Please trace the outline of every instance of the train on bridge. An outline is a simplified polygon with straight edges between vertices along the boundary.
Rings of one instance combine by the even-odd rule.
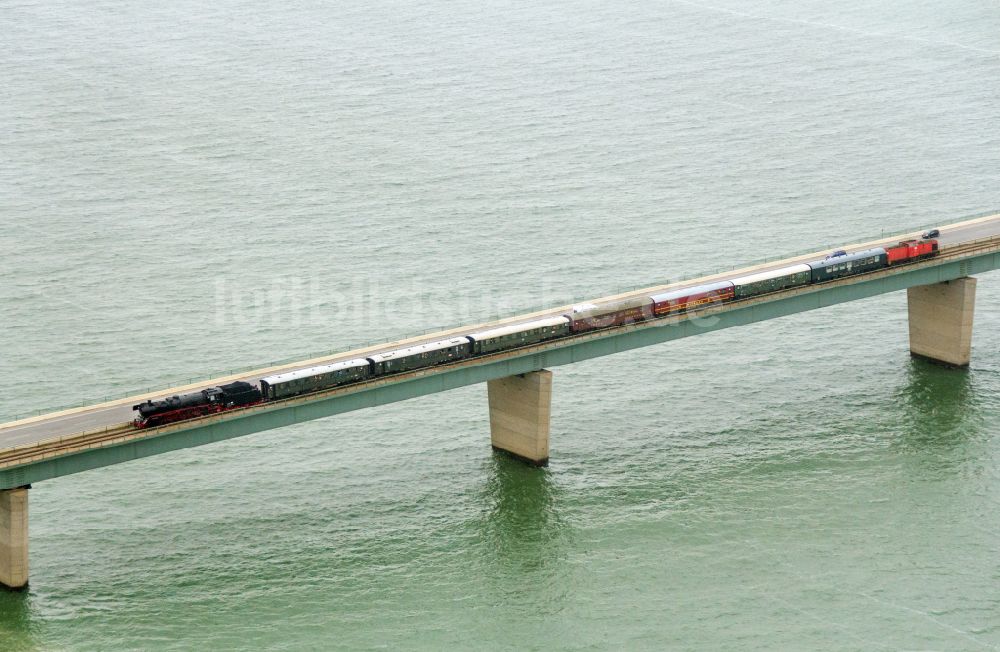
[[[823,283],[917,261],[938,255],[937,230],[926,233],[920,240],[908,240],[886,248],[880,247],[849,253],[839,249],[823,259],[646,296],[641,296],[601,303],[574,306],[569,313],[469,333],[447,339],[374,354],[368,357],[337,362],[260,378],[257,386],[241,381],[158,400],[148,400],[132,407],[137,413],[135,425],[141,428],[153,427],[363,382],[390,375],[508,351],[589,331],[684,314],[731,302],[741,301],[797,287]]]

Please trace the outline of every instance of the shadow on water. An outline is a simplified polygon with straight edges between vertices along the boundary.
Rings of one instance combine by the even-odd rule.
[[[952,448],[963,444],[976,434],[981,420],[975,397],[971,372],[966,369],[956,369],[946,368],[921,359],[912,359],[907,375],[907,383],[899,388],[897,402],[903,409],[900,444],[905,448],[924,451],[935,448]]]
[[[500,575],[554,572],[556,563],[563,555],[565,527],[558,513],[557,498],[558,492],[553,485],[551,473],[547,469],[533,467],[502,453],[494,452],[488,467],[488,477],[480,494],[483,507],[482,515],[477,521],[478,535],[483,547],[486,563]]]
[[[26,652],[39,649],[31,633],[30,600],[30,591],[12,592],[0,588],[0,649],[4,652]]]

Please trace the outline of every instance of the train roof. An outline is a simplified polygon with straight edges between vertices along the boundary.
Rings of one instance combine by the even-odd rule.
[[[556,326],[568,324],[570,319],[563,315],[554,317],[546,318],[500,327],[490,329],[469,334],[469,336],[475,340],[483,340],[545,327]]]
[[[362,358],[360,359],[354,359],[323,365],[312,367],[266,377],[262,378],[261,381],[272,385],[318,375],[325,373],[364,366],[369,366],[369,360]]]
[[[252,387],[251,383],[245,381],[237,380],[231,383],[227,384],[223,384],[218,386],[224,390],[233,389],[243,389],[247,388]]]
[[[440,350],[456,346],[469,344],[468,338],[464,337],[455,337],[450,339],[436,341],[414,346],[381,353],[372,354],[368,359],[377,363],[423,353]]]
[[[886,255],[886,250],[881,247],[877,247],[822,260],[813,261],[807,264],[811,268],[832,266],[865,258],[875,255]]]
[[[650,297],[646,296],[638,296],[621,299],[598,304],[588,303],[575,305],[570,313],[565,316],[571,316],[576,319],[583,319],[594,316],[604,315],[613,312],[651,305],[652,301]]]
[[[602,305],[601,308],[625,309],[644,306],[651,303],[651,298],[648,296],[637,296],[613,301]]]
[[[650,299],[656,303],[689,296],[695,294],[703,293],[733,287],[733,282],[726,280],[700,285],[676,289],[656,294],[650,296]]]
[[[807,264],[803,263],[743,276],[729,279],[735,285],[745,285],[778,278],[800,273],[811,273],[811,267]]]

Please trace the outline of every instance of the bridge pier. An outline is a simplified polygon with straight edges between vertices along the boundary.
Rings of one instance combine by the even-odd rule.
[[[26,588],[28,581],[28,486],[0,491],[0,586],[8,589],[19,590]]]
[[[522,460],[538,466],[548,465],[551,404],[552,371],[547,370],[534,372],[487,381],[492,446],[496,450],[505,451]]]
[[[970,363],[971,345],[976,283],[976,278],[964,277],[955,280],[929,285],[911,287],[907,291],[910,347],[911,355],[924,358],[950,366],[965,367]]]

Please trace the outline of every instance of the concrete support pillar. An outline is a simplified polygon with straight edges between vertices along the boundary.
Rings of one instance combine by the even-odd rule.
[[[962,367],[968,366],[970,358],[976,282],[975,278],[965,277],[951,281],[908,288],[908,309],[910,348],[912,355],[925,358],[951,366]]]
[[[523,460],[539,466],[547,466],[549,455],[549,439],[551,404],[552,371],[543,370],[535,372],[487,381],[492,445],[494,449],[506,451]]]
[[[0,491],[0,583],[4,588],[19,590],[25,588],[28,582],[28,487]]]

